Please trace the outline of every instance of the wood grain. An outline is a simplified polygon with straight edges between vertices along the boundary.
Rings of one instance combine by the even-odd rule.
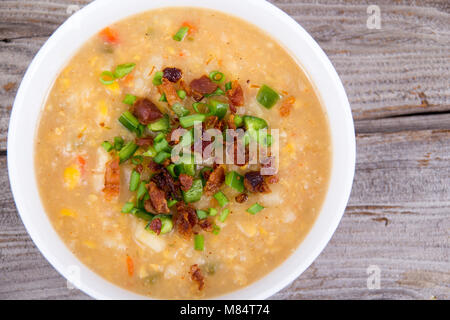
[[[374,1],[351,1],[329,0],[323,1],[277,0],[272,2],[297,20],[318,42],[330,58],[342,79],[352,107],[357,135],[357,160],[355,180],[348,208],[332,240],[311,267],[290,286],[275,295],[273,299],[450,299],[450,245],[449,241],[450,219],[450,54],[450,4],[449,0],[435,1],[398,1],[378,0],[382,17],[382,29],[370,30],[366,28],[367,6]],[[0,191],[0,299],[90,299],[80,291],[67,289],[66,281],[50,266],[31,241],[18,216],[9,187],[5,154],[9,116],[18,85],[30,61],[48,37],[68,16],[67,9],[69,5],[85,6],[89,1],[50,0],[46,1],[0,1]],[[381,287],[377,290],[367,289],[367,268],[372,265],[379,266],[381,273]]]

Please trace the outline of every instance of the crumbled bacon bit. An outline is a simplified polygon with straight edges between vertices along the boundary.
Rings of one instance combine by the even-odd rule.
[[[243,203],[247,201],[248,199],[248,195],[246,193],[243,193],[239,194],[239,195],[235,197],[236,202],[241,203]]]
[[[193,177],[189,175],[183,173],[179,175],[179,180],[181,184],[181,188],[183,191],[187,191],[192,187],[193,181]]]
[[[179,189],[176,185],[174,180],[167,170],[168,169],[162,169],[161,171],[153,176],[151,180],[156,183],[157,187],[165,192],[166,196],[166,198],[170,198],[178,200],[181,200],[181,193]]]
[[[198,222],[198,224],[204,231],[211,232],[213,230],[213,226],[212,222],[208,219],[203,219]]]
[[[103,191],[105,194],[105,198],[109,201],[118,196],[120,191],[120,162],[119,158],[115,158],[106,164],[104,187]]]
[[[217,116],[208,116],[205,121],[205,127],[207,128],[211,128],[215,127],[217,123],[219,120]]]
[[[204,277],[200,269],[197,264],[190,266],[190,271],[191,279],[196,282],[197,282],[198,286],[198,290],[202,290],[204,287]]]
[[[164,93],[169,104],[170,105],[172,105],[178,102],[182,102],[178,95],[176,90],[174,84],[164,77],[162,80],[162,84],[158,87],[160,91],[160,92]]]
[[[150,230],[154,231],[157,235],[159,235],[161,231],[162,225],[161,219],[160,218],[156,218],[151,221],[149,225]]]
[[[232,85],[231,89],[227,91],[227,95],[230,101],[231,105],[236,106],[243,106],[244,104],[244,94],[242,88],[237,80],[232,81]]]
[[[152,160],[148,163],[148,167],[152,172],[156,172],[162,169],[162,166],[159,164],[158,164]]]
[[[218,191],[225,180],[225,170],[223,166],[218,166],[220,167],[215,168],[213,172],[209,176],[205,186],[205,193],[206,195],[210,195],[214,194]]]
[[[178,202],[176,206],[177,210],[177,214],[176,214],[174,222],[177,232],[186,237],[190,237],[192,234],[192,229],[198,222],[198,218],[195,210],[192,206],[188,205],[183,202]]]
[[[157,186],[152,180],[147,186],[150,199],[152,205],[157,213],[166,214],[170,213],[165,196],[166,196],[165,192],[157,187]]]
[[[135,103],[133,107],[133,113],[137,118],[141,124],[146,125],[147,125],[163,117],[163,115],[156,105],[148,99],[140,99],[135,102]]]
[[[274,175],[270,175],[272,176],[266,176],[266,178],[265,179],[268,184],[275,184],[279,182],[279,180],[278,176]]]
[[[270,189],[265,181],[263,176],[257,171],[246,172],[244,179],[244,187],[251,192],[267,193],[271,192]]]
[[[208,76],[204,75],[198,79],[191,80],[190,87],[192,90],[194,99],[198,101],[202,99],[205,94],[210,94],[214,92],[218,87],[218,85],[211,80]]]
[[[144,168],[142,164],[138,164],[135,168],[136,171],[140,174],[143,172]]]
[[[135,139],[135,143],[140,147],[142,147],[146,148],[152,145],[153,145],[153,138],[149,136],[148,137],[138,138]]]
[[[148,200],[144,201],[144,207],[146,211],[150,213],[154,213],[155,211],[155,210],[151,202],[151,200]]]
[[[180,85],[183,90],[185,91],[188,96],[192,96],[192,92],[191,89],[183,79],[180,80]]]
[[[175,83],[179,81],[182,77],[182,71],[180,70],[181,69],[168,67],[163,70],[163,77],[173,83]]]
[[[235,114],[231,114],[228,119],[227,124],[229,129],[236,130],[236,125],[234,121]]]

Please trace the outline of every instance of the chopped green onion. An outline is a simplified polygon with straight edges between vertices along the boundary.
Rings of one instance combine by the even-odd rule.
[[[253,130],[257,131],[261,129],[267,128],[268,126],[267,122],[263,119],[256,117],[247,115],[243,117],[244,125],[246,130]]]
[[[167,159],[171,157],[171,154],[167,152],[163,151],[160,151],[153,159],[153,161],[157,163],[157,164],[161,164]]]
[[[243,122],[243,118],[239,115],[235,114],[237,115],[234,115],[234,122],[237,128],[241,126],[242,126]]]
[[[170,148],[169,144],[166,139],[161,139],[163,140],[155,141],[154,142],[154,146],[153,146],[156,152],[158,153],[162,151],[170,152],[171,150],[171,146]]]
[[[127,204],[126,202],[122,208],[121,212],[124,213],[130,213],[134,207],[134,203],[132,202],[127,202]]]
[[[124,142],[123,138],[119,136],[118,136],[114,138],[114,149],[118,151],[119,151],[123,148]]]
[[[211,232],[215,235],[218,235],[220,232],[221,228],[219,226],[215,225],[213,227],[213,231]]]
[[[177,202],[178,204],[178,200],[173,199],[168,201],[167,200],[167,204],[169,208],[173,207]]]
[[[162,84],[163,72],[161,71],[157,71],[159,72],[156,72],[152,81],[152,83],[156,86],[160,85]]]
[[[265,208],[257,203],[256,203],[250,207],[247,211],[249,213],[253,215],[254,215],[264,209]]]
[[[228,209],[224,209],[219,217],[219,221],[221,222],[225,222],[225,221],[227,218],[230,212],[230,210]]]
[[[135,63],[129,63],[125,64],[122,64],[117,66],[114,72],[114,77],[118,79],[121,78],[125,77],[127,75],[132,72],[136,65]]]
[[[189,27],[185,26],[182,26],[178,31],[173,37],[174,40],[178,41],[182,41],[188,32],[189,31]]]
[[[149,213],[148,213],[144,210],[136,208],[133,208],[131,212],[133,215],[137,217],[146,221],[151,221],[153,218],[155,216]]]
[[[188,128],[194,125],[196,121],[197,122],[204,122],[206,118],[206,115],[202,114],[192,114],[194,115],[190,115],[182,117],[179,119],[180,123],[183,128]]]
[[[136,151],[137,151],[138,147],[134,142],[129,142],[121,149],[119,153],[120,163],[122,163],[126,161],[132,157]]]
[[[185,99],[187,94],[186,91],[182,90],[177,90],[177,95],[180,97],[178,98]]]
[[[139,126],[139,122],[133,114],[129,111],[124,111],[126,112],[122,113],[118,120],[120,123],[130,131],[135,132],[137,132]]]
[[[215,194],[214,193],[214,197],[218,202],[221,207],[223,207],[227,205],[229,201],[225,195],[220,191]]]
[[[133,192],[136,191],[140,183],[140,173],[139,173],[135,170],[133,170],[131,174],[130,181],[129,190]]]
[[[219,119],[223,119],[227,112],[229,107],[229,105],[220,101],[216,100],[210,100],[209,103],[208,107],[211,115],[217,116]]]
[[[106,150],[104,151],[109,152],[114,148],[113,146],[110,142],[106,141],[105,140],[102,144],[102,147]]]
[[[176,115],[180,118],[189,114],[189,110],[186,109],[182,104],[178,103],[174,103],[172,106],[172,109]]]
[[[154,157],[158,154],[157,153],[153,146],[150,146],[147,151],[142,154],[142,156],[147,157]]]
[[[142,164],[143,160],[143,156],[141,155],[137,155],[135,156],[134,156],[131,160],[134,165],[137,165]]]
[[[206,97],[217,96],[224,95],[225,92],[219,87],[218,87],[215,91],[209,94],[205,94],[204,96]]]
[[[209,215],[212,216],[216,216],[218,212],[218,210],[214,208],[210,208],[209,211]]]
[[[203,251],[204,249],[204,237],[205,236],[198,234],[194,236],[194,246],[195,250],[199,251]]]
[[[140,181],[139,185],[137,189],[137,193],[136,196],[138,200],[141,200],[147,193],[147,189],[146,184],[148,184],[144,181]]]
[[[230,81],[231,82],[227,82],[225,85],[225,90],[228,91],[232,89],[232,82]]]
[[[102,72],[99,79],[102,84],[106,85],[110,85],[114,83],[115,79],[115,78],[114,74],[110,71],[105,71],[103,72]]]
[[[175,169],[175,164],[171,164],[165,168],[167,169],[167,170],[173,178],[176,178],[177,176],[174,169]]]
[[[230,171],[232,172],[228,172],[225,179],[225,184],[236,190],[241,193],[244,191],[244,177],[236,172],[234,171]]]
[[[160,98],[159,101],[163,102],[167,102],[166,94],[164,93],[163,93]]]
[[[147,126],[149,130],[156,132],[163,131],[168,131],[168,130],[170,127],[170,122],[169,117],[166,113],[163,117],[152,123],[151,123]]]
[[[272,108],[278,101],[280,98],[279,94],[267,85],[263,85],[259,90],[259,91],[256,98],[259,103],[263,106],[268,109]]]
[[[125,99],[124,97],[123,103],[130,105],[134,105],[134,104],[137,99],[137,97],[133,95],[129,94],[126,94]]]
[[[183,198],[186,203],[191,203],[199,201],[201,199],[203,192],[203,187],[202,183],[200,179],[195,179],[197,180],[194,180],[192,185],[190,189],[187,191],[182,191],[183,195]]]
[[[218,84],[221,84],[225,79],[225,77],[223,73],[218,71],[213,71],[209,74],[209,78],[214,82]]]
[[[140,122],[136,130],[136,134],[139,138],[140,137],[143,135],[145,128],[146,127],[142,124]]]
[[[208,217],[208,213],[206,211],[202,210],[196,210],[197,215],[200,220],[206,219]]]
[[[164,133],[160,132],[154,139],[154,142],[159,142],[165,139],[166,135]]]

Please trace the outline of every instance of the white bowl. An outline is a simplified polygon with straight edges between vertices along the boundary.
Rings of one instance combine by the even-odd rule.
[[[316,258],[324,248],[332,236],[344,212],[352,186],[355,162],[355,142],[353,122],[350,107],[342,84],[334,68],[324,53],[308,33],[289,16],[268,2],[260,0],[210,0],[206,1],[192,0],[127,0],[125,5],[124,0],[97,0],[88,5],[68,19],[48,40],[33,60],[24,77],[16,97],[10,121],[8,136],[8,167],[11,186],[17,208],[24,224],[35,244],[50,263],[66,278],[87,294],[97,299],[138,299],[147,298],[121,288],[107,281],[82,264],[65,245],[53,228],[42,205],[37,187],[34,164],[34,141],[40,114],[47,95],[58,74],[82,45],[92,36],[106,26],[140,12],[157,8],[171,6],[200,7],[213,9],[237,16],[259,27],[276,39],[296,57],[314,84],[325,106],[331,128],[333,150],[331,179],[327,195],[321,211],[310,232],[292,255],[277,268],[260,280],[244,288],[219,297],[221,299],[265,299],[276,293],[297,278]]]

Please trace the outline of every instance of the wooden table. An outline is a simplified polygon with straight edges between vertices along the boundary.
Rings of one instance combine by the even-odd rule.
[[[277,0],[272,2],[292,16],[315,38],[331,59],[344,84],[352,107],[357,136],[357,155],[356,174],[352,194],[345,214],[330,243],[312,266],[290,286],[274,296],[273,299],[435,299],[450,299],[450,245],[449,241],[450,219],[450,2],[446,0],[391,1],[387,0],[350,1],[332,0]],[[2,0],[0,4],[0,293],[0,299],[83,299],[90,298],[80,291],[67,289],[66,282],[41,255],[29,237],[17,213],[9,186],[6,161],[6,141],[9,117],[17,88],[30,61],[49,36],[68,16],[72,5],[84,6],[89,0],[8,1]],[[378,4],[381,11],[381,29],[369,29],[366,23],[368,18],[367,9],[370,4]],[[369,289],[367,285],[368,271],[380,270],[380,289]]]

